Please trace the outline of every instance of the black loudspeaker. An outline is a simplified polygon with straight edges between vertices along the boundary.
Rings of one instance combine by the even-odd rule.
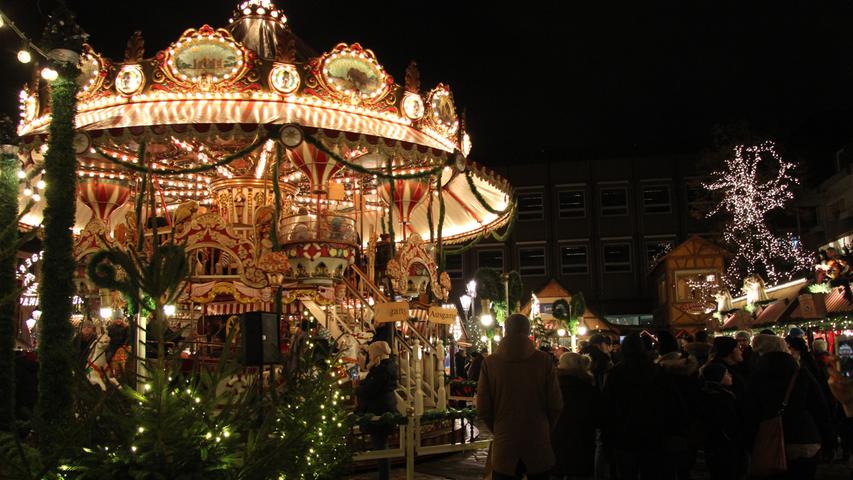
[[[243,365],[252,366],[281,363],[279,318],[275,313],[257,312],[251,312],[241,315],[240,320],[240,331],[241,341],[240,358]]]

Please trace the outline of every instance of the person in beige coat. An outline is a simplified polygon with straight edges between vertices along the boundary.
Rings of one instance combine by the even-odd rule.
[[[479,415],[493,434],[492,455],[492,480],[519,479],[526,473],[529,480],[547,479],[555,461],[550,438],[562,408],[562,399],[552,357],[546,353],[538,351],[528,337],[530,333],[530,322],[524,315],[514,314],[507,319],[505,337],[494,354],[487,357],[483,362],[477,389],[477,406]]]

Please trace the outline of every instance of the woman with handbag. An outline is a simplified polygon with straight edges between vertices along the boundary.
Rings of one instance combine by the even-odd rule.
[[[793,357],[784,350],[784,342],[780,338],[775,348],[766,348],[756,363],[747,391],[745,405],[745,417],[747,425],[747,445],[752,445],[751,473],[756,476],[785,479],[809,480],[814,478],[819,459],[818,454],[823,444],[830,442],[833,434],[828,408],[818,383],[810,372],[799,367]]]

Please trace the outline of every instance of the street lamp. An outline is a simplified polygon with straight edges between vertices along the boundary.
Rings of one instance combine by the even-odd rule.
[[[483,314],[482,314],[480,318],[480,322],[482,326],[487,328],[493,325],[494,321],[494,320],[491,314],[485,313]]]

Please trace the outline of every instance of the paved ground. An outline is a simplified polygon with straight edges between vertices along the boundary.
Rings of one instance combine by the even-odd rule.
[[[486,451],[477,451],[469,453],[449,455],[436,459],[417,464],[415,468],[415,480],[481,480],[483,476],[483,471],[486,455]],[[822,464],[817,476],[818,480],[849,480],[851,475],[847,467],[839,462],[831,464]],[[700,460],[694,472],[694,480],[705,480],[709,478]],[[365,472],[347,477],[351,480],[372,480],[376,478],[376,472]],[[392,472],[392,479],[396,480],[405,479],[405,468],[394,468]]]

